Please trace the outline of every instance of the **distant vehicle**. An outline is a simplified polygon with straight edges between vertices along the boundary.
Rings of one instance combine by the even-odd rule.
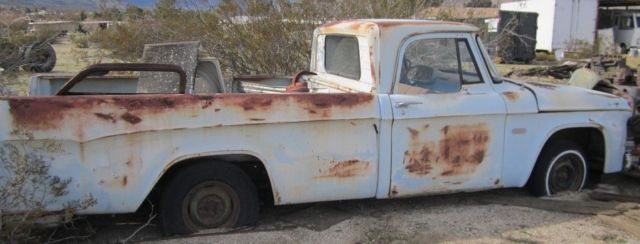
[[[624,52],[631,48],[636,48],[640,47],[640,13],[629,12],[627,13],[620,14],[614,17],[614,26],[613,24],[614,40],[615,44],[620,47],[621,51]]]
[[[207,90],[188,89],[186,74],[179,66],[152,64],[100,64],[91,66],[66,82],[52,96],[0,97],[0,143],[30,153],[47,142],[57,142],[61,147],[42,157],[51,159],[51,173],[63,179],[71,178],[68,194],[43,207],[48,211],[63,210],[65,202],[89,195],[95,197],[96,204],[77,213],[82,214],[134,213],[147,198],[158,203],[160,224],[168,234],[182,234],[210,228],[250,225],[257,221],[261,200],[278,205],[367,198],[381,199],[526,186],[535,194],[543,196],[581,189],[589,177],[623,170],[627,119],[632,115],[628,101],[617,96],[582,88],[543,83],[529,83],[507,80],[500,76],[477,35],[479,29],[468,24],[436,21],[368,19],[329,23],[316,29],[313,36],[310,69],[295,76],[285,91],[276,94],[224,93]],[[173,93],[144,93],[136,88],[136,79],[109,80],[105,73],[124,70],[175,72],[180,78]],[[32,91],[46,94],[53,91],[34,87]],[[16,207],[2,213],[18,212],[23,209]],[[211,88],[221,79],[209,79]],[[0,170],[1,179],[7,171]]]

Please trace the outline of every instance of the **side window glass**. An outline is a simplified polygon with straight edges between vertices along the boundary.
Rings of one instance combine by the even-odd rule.
[[[481,82],[477,68],[467,43],[464,39],[444,38],[437,39],[424,39],[415,41],[409,44],[405,49],[402,61],[399,82],[397,85],[397,92],[401,94],[451,93],[459,91],[463,83],[474,83]]]
[[[462,83],[465,84],[478,83],[482,82],[475,62],[472,56],[467,42],[463,40],[458,40],[457,43],[460,54],[461,69],[462,75]]]
[[[620,18],[619,28],[622,29],[632,29],[633,27],[633,20],[632,18],[628,16],[625,16]]]

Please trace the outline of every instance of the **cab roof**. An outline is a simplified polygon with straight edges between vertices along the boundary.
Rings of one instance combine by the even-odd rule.
[[[322,33],[345,33],[366,35],[373,28],[377,29],[382,33],[402,29],[421,33],[444,32],[476,32],[480,30],[476,27],[468,24],[457,22],[440,21],[432,20],[397,19],[360,19],[356,20],[352,20],[332,22],[319,27],[319,31]]]

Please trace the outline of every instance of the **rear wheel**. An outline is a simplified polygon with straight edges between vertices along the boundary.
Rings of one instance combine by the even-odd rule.
[[[585,183],[587,176],[587,163],[581,148],[576,143],[569,141],[555,141],[545,146],[536,164],[528,184],[528,187],[534,195],[541,196],[549,196],[558,193],[568,191],[578,191],[582,189]]]
[[[160,199],[160,210],[161,224],[166,234],[188,234],[204,229],[250,225],[257,221],[259,205],[257,191],[250,178],[240,169],[230,164],[214,162],[209,164],[200,164],[188,167],[178,172],[167,184]]]

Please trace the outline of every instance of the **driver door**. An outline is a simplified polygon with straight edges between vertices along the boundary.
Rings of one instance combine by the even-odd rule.
[[[506,107],[501,96],[494,91],[486,68],[479,58],[480,54],[472,35],[468,33],[446,33],[418,35],[408,39],[401,47],[393,92],[390,96],[394,120],[392,127],[392,165],[390,197],[405,196],[496,187],[500,184],[500,179]]]

